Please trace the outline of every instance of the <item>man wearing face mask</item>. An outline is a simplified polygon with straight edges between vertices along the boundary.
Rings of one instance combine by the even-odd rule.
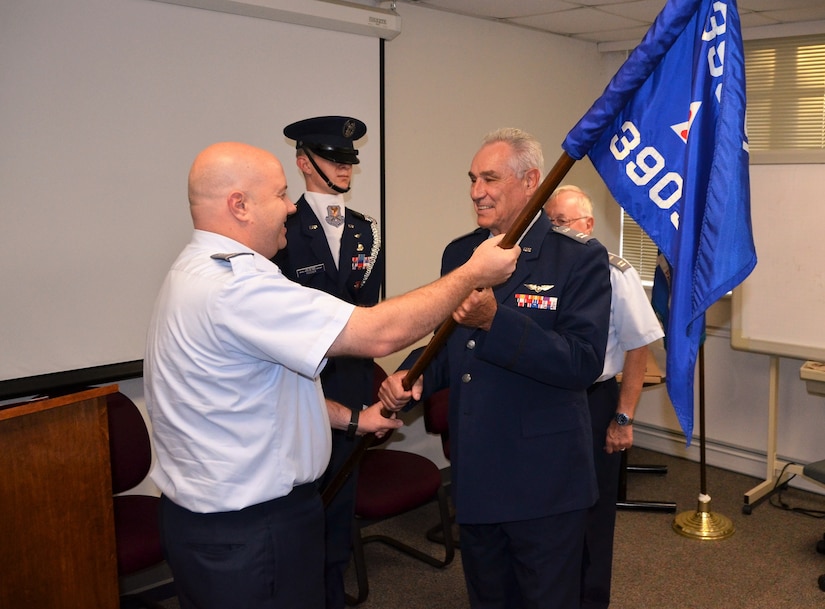
[[[320,116],[299,121],[284,127],[284,135],[296,141],[296,164],[305,181],[306,191],[296,203],[297,212],[286,221],[288,245],[272,259],[287,277],[305,286],[324,291],[352,304],[371,306],[379,301],[384,271],[384,261],[378,225],[375,220],[346,206],[345,194],[350,192],[354,166],[360,162],[353,142],[364,137],[368,128],[361,120],[345,116]],[[333,446],[330,464],[321,482],[322,489],[340,469],[356,445],[359,420],[380,416],[378,408],[362,409],[373,402],[373,359],[338,356],[331,359],[320,377],[331,419],[345,418],[347,431],[333,429]],[[326,579],[327,609],[343,609],[345,597],[343,575],[350,561],[350,533],[357,475],[356,470],[326,508]]]

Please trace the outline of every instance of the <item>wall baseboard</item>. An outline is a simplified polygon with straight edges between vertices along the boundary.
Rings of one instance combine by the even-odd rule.
[[[766,480],[768,475],[767,453],[714,440],[708,439],[705,446],[706,465],[712,466],[757,478],[760,482]],[[642,423],[634,423],[634,445],[650,450],[696,462],[700,462],[700,447],[698,438],[694,438],[690,446],[686,446],[684,435],[668,429]],[[814,493],[825,495],[825,487],[797,476],[789,481],[790,486]],[[783,462],[800,463],[788,457],[778,456]],[[743,494],[749,490],[743,488]]]

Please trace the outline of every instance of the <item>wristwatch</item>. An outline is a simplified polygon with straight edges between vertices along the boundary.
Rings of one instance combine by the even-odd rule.
[[[619,426],[627,426],[632,425],[633,419],[624,413],[617,413],[614,418],[614,419]]]
[[[350,421],[349,421],[346,433],[346,438],[353,439],[356,435],[358,428],[359,418],[360,414],[360,410],[356,409],[352,409]]]

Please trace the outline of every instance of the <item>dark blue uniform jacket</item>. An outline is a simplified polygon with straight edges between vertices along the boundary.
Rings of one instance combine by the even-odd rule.
[[[596,499],[590,422],[586,390],[602,372],[607,338],[611,296],[607,251],[598,241],[564,228],[554,228],[543,213],[521,240],[522,251],[514,275],[504,284],[493,289],[499,306],[489,332],[458,326],[424,375],[425,396],[439,389],[450,386],[451,475],[458,522],[474,524],[506,522],[536,518],[589,507]],[[490,232],[481,228],[450,243],[442,256],[442,274],[464,263]],[[403,367],[408,368],[417,355],[410,356]]]

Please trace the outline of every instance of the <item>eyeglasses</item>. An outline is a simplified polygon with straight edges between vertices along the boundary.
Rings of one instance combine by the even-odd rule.
[[[580,220],[589,218],[589,216],[581,217],[570,219],[551,218],[551,221],[554,225],[562,227],[563,226],[568,226],[575,222]]]

